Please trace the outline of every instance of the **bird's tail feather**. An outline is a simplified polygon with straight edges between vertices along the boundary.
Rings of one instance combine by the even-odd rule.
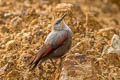
[[[36,67],[40,60],[41,59],[34,60],[36,59],[36,55],[33,60],[29,63],[29,65],[32,71],[33,70],[36,68]]]
[[[31,65],[31,70],[34,70],[39,62],[38,60],[36,63],[35,61],[35,63]]]

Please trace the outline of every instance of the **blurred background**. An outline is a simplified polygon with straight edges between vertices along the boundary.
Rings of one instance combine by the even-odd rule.
[[[61,73],[62,71],[57,70],[53,73],[50,71],[54,69],[54,68],[49,61],[38,66],[35,71],[32,72],[28,71],[28,65],[31,60],[38,50],[45,39],[47,35],[51,30],[54,20],[60,17],[65,13],[67,13],[67,15],[65,19],[65,23],[72,29],[73,33],[73,39],[71,51],[68,52],[69,55],[74,57],[74,54],[83,54],[90,58],[93,61],[94,65],[93,65],[86,63],[92,67],[88,69],[94,72],[89,73],[96,78],[82,79],[85,80],[120,80],[120,55],[116,54],[112,54],[106,55],[107,51],[103,56],[102,54],[105,47],[107,47],[111,46],[111,40],[114,34],[120,36],[120,0],[0,0],[0,80],[59,80]],[[67,62],[67,59],[70,61],[72,59],[67,58],[66,59]],[[71,63],[67,63],[68,66]],[[64,64],[63,67],[67,67]],[[67,76],[72,75],[71,73]],[[83,80],[79,78],[78,80]]]

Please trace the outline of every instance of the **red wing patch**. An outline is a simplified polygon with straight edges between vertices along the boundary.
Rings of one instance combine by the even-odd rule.
[[[61,39],[60,40],[58,43],[58,46],[62,44],[68,37],[68,36],[67,32],[64,37]]]
[[[51,53],[52,48],[48,48],[46,52],[44,52],[46,53],[42,55],[42,57],[46,56],[50,51]]]

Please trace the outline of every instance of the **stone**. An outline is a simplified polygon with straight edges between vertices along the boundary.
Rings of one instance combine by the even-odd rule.
[[[97,77],[93,69],[94,68],[93,64],[92,60],[93,62],[93,59],[88,57],[85,55],[77,53],[73,54],[69,56],[65,59],[65,61],[63,65],[62,72],[61,72],[59,80],[97,80]]]
[[[15,40],[9,40],[6,44],[6,46],[8,50],[12,49],[15,45],[16,44]]]
[[[5,13],[4,16],[6,18],[12,16],[12,13]]]
[[[115,53],[120,54],[120,39],[118,35],[114,34],[111,40],[111,45],[110,43],[109,47],[105,47],[103,50],[102,55],[106,54]]]
[[[17,27],[20,22],[22,22],[22,18],[20,17],[16,17],[12,19],[11,22],[14,27]]]

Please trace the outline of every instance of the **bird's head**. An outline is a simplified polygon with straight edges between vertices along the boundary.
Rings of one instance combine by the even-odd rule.
[[[65,20],[63,20],[66,15],[65,13],[63,16],[55,21],[53,26],[54,28],[54,30],[60,30],[64,29],[65,24],[64,21]]]

